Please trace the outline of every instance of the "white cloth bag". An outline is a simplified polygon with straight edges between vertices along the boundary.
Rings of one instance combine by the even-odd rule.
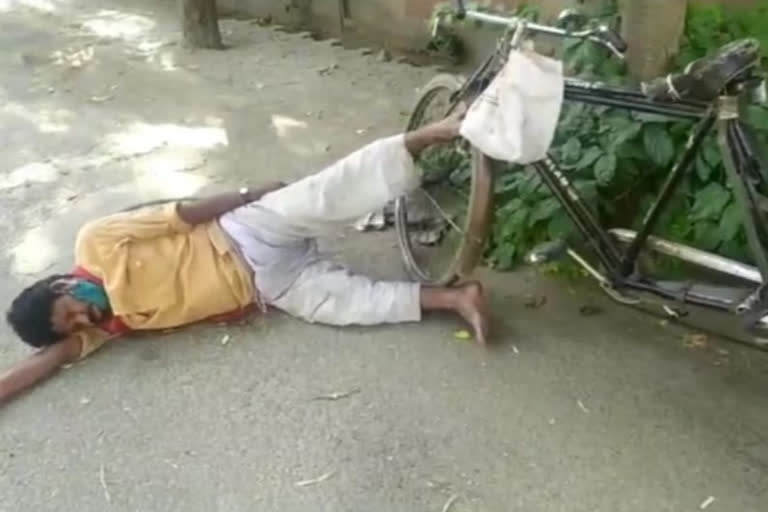
[[[470,106],[460,129],[461,135],[484,153],[494,159],[525,164],[543,159],[552,142],[563,102],[564,86],[562,62],[542,56],[531,49],[511,50],[507,63],[487,88]]]

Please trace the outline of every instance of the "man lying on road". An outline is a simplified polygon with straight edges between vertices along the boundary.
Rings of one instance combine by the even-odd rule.
[[[12,303],[6,319],[24,342],[41,349],[0,376],[0,404],[56,372],[60,367],[84,357],[111,340],[134,331],[167,329],[206,320],[220,321],[240,317],[255,308],[265,313],[267,304],[304,320],[334,325],[365,325],[421,321],[422,311],[447,310],[455,312],[471,325],[478,343],[486,342],[487,324],[485,301],[480,283],[472,282],[453,288],[430,288],[407,282],[379,282],[350,272],[320,255],[314,237],[348,225],[361,216],[418,187],[420,177],[412,160],[428,145],[457,138],[461,119],[457,116],[406,134],[378,140],[314,175],[287,186],[275,185],[258,190],[245,189],[200,200],[167,204],[108,216],[88,223],[79,232],[75,246],[76,268],[71,274],[50,276],[25,289]]]

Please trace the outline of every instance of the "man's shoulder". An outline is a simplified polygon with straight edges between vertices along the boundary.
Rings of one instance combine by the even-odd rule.
[[[106,228],[112,216],[111,215],[93,219],[86,222],[79,228],[76,237],[76,246],[86,242],[90,239],[97,235],[99,231]]]

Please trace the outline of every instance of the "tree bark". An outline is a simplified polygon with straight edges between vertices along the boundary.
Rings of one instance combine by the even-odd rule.
[[[622,34],[628,43],[627,60],[631,74],[639,79],[652,79],[663,73],[670,60],[678,51],[681,36],[684,30],[687,6],[687,0],[621,0]]]
[[[188,45],[195,47],[213,49],[222,49],[223,47],[221,36],[218,24],[218,18],[216,6],[216,0],[179,0],[183,38]]]

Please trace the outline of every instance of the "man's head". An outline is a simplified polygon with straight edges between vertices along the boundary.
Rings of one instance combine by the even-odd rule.
[[[54,344],[72,333],[97,324],[109,313],[109,305],[103,288],[91,282],[68,275],[54,275],[39,281],[22,291],[14,300],[7,314],[8,322],[23,341],[35,347],[42,347]]]

